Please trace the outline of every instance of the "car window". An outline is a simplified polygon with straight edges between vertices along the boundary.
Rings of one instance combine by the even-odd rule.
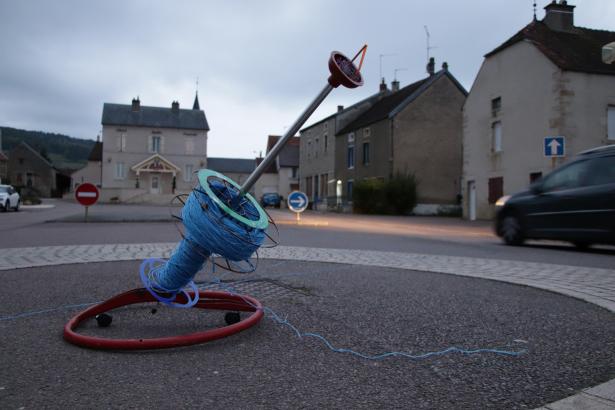
[[[590,169],[587,180],[587,185],[599,185],[615,183],[615,156],[611,156],[609,157],[601,157],[590,160]]]
[[[4,187],[0,186],[0,193],[7,193],[8,191],[8,187]]]
[[[577,188],[582,186],[586,186],[590,173],[590,161],[585,160],[576,162],[557,170],[545,177],[542,187],[544,192],[557,191],[561,190]]]

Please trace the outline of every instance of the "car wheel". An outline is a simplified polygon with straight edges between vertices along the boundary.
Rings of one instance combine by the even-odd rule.
[[[520,222],[518,218],[514,215],[507,215],[502,219],[500,231],[503,240],[507,245],[511,245],[515,246],[520,245],[524,242],[524,237],[522,227]]]
[[[19,212],[20,208],[20,201],[19,199],[15,207],[13,208],[15,212]]]
[[[6,212],[8,210],[9,204],[8,199],[0,208],[1,208],[2,212]]]

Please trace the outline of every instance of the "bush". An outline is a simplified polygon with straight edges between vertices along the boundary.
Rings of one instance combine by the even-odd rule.
[[[375,180],[373,179],[360,181],[356,183],[353,189],[353,210],[358,213],[375,214],[393,214],[402,215],[410,213],[416,205],[417,197],[416,191],[417,183],[414,175],[397,174],[388,181]]]

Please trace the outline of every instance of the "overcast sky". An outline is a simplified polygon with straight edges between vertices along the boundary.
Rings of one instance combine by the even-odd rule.
[[[333,49],[351,56],[365,43],[369,45],[363,69],[366,84],[357,90],[335,89],[308,122],[312,123],[334,112],[337,105],[349,105],[373,93],[378,89],[381,54],[396,54],[382,59],[382,74],[390,84],[396,68],[402,87],[424,77],[427,58],[425,25],[429,30],[437,69],[447,60],[451,72],[469,90],[485,54],[530,22],[532,17],[532,0],[472,0],[338,1],[334,0],[226,1],[63,1],[0,0],[0,125],[26,129],[62,133],[81,138],[95,139],[100,129],[103,102],[129,104],[133,97],[139,96],[143,106],[170,106],[172,100],[179,100],[182,108],[192,108],[198,76],[199,101],[211,128],[208,142],[209,156],[250,158],[266,148],[266,135],[283,133],[322,88],[328,76],[327,59]],[[576,25],[615,31],[615,0],[574,0]],[[538,18],[542,19],[547,0],[538,0]]]

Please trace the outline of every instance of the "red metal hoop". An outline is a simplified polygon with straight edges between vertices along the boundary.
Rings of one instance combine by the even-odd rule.
[[[212,291],[199,291],[199,302],[193,307],[205,309],[239,311],[255,313],[237,323],[223,327],[189,334],[169,337],[145,339],[109,339],[79,334],[74,331],[84,320],[92,318],[99,314],[104,313],[116,308],[137,303],[152,302],[158,302],[145,288],[137,288],[121,294],[99,304],[92,306],[71,319],[64,327],[64,339],[73,344],[94,349],[113,350],[140,350],[168,348],[186,346],[207,342],[229,336],[256,325],[264,315],[261,303],[252,297]],[[177,299],[185,298],[185,296],[178,294]],[[180,304],[185,301],[179,300]]]

